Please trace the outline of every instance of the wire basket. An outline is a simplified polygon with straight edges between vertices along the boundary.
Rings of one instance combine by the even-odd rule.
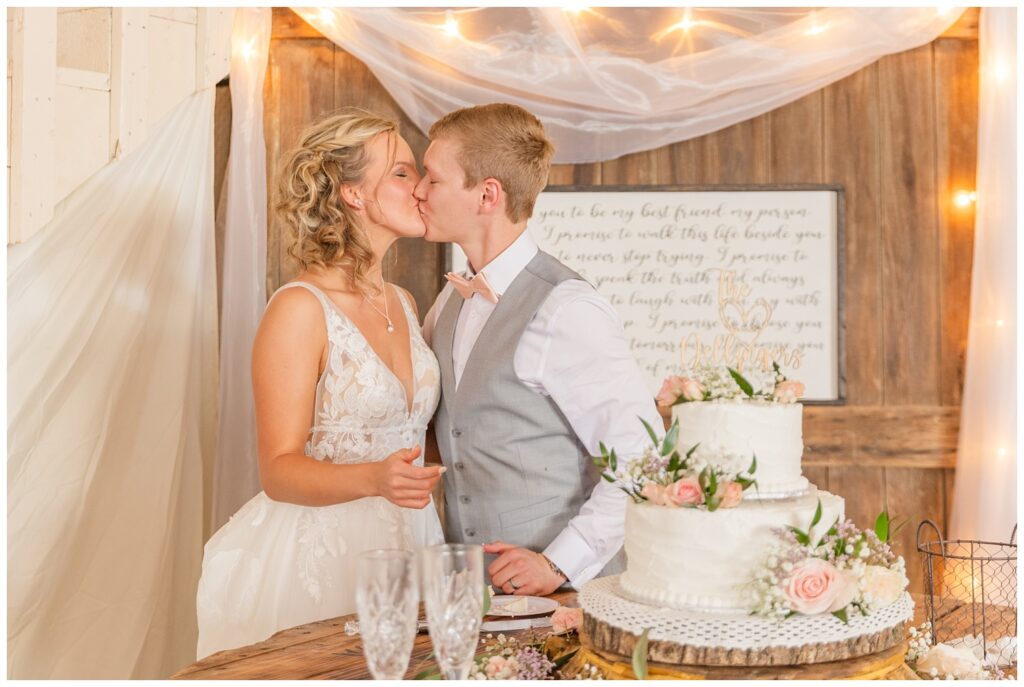
[[[925,574],[927,618],[931,625],[932,642],[961,644],[973,648],[980,646],[983,656],[1000,667],[1016,668],[1017,611],[1016,606],[1017,580],[1016,524],[1007,543],[967,540],[945,540],[936,523],[926,519],[920,523],[917,532],[917,550],[922,554]],[[921,541],[927,527],[934,531],[935,540]]]

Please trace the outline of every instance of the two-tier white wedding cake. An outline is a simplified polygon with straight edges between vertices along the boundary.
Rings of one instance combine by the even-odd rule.
[[[720,648],[734,661],[739,650],[753,664],[785,663],[791,655],[802,663],[856,656],[901,641],[903,624],[912,614],[903,561],[888,548],[888,513],[879,517],[875,530],[863,531],[845,519],[844,500],[809,483],[801,471],[803,406],[796,402],[804,388],[776,371],[769,386],[758,391],[735,370],[711,372],[711,381],[670,377],[658,398],[660,403],[673,404],[673,427],[662,441],[657,438],[650,452],[631,466],[619,465],[616,456],[605,454],[606,479],[614,480],[633,497],[627,508],[625,531],[626,571],[617,577],[597,580],[585,586],[580,598],[586,619],[634,633],[649,629],[653,646],[672,646],[688,655],[716,657]],[[731,376],[737,386],[725,392]]]

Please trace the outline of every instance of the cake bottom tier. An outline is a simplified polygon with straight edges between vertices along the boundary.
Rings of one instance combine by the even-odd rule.
[[[676,609],[727,612],[746,612],[752,607],[748,587],[776,540],[772,530],[789,526],[808,529],[820,500],[823,515],[811,536],[819,536],[845,514],[843,498],[815,489],[805,496],[784,501],[743,501],[738,507],[711,512],[693,508],[670,508],[649,503],[628,503],[625,530],[626,571],[621,575],[621,590],[629,598],[649,605]]]
[[[830,614],[792,617],[782,621],[737,613],[711,613],[654,607],[623,598],[619,575],[595,579],[583,586],[578,598],[584,614],[583,635],[594,649],[628,656],[637,637],[648,630],[649,660],[668,664],[753,666],[798,665],[843,660],[884,651],[905,642],[905,623],[912,620],[914,606],[909,594],[904,593],[897,601],[866,616],[855,615],[845,624]]]

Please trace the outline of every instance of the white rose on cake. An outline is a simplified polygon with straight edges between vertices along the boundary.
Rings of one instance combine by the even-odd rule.
[[[983,676],[984,670],[981,659],[977,656],[970,649],[953,647],[946,644],[937,644],[929,649],[927,653],[917,662],[916,669],[920,672],[936,677],[944,678],[948,676],[958,679],[979,679]]]
[[[901,596],[909,581],[902,572],[878,565],[867,565],[861,580],[861,591],[868,606],[872,609],[882,608],[894,602]]]

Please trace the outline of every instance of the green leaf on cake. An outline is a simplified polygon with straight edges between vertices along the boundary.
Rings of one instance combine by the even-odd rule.
[[[879,540],[883,542],[887,542],[890,534],[890,519],[887,510],[883,510],[876,519],[874,526],[875,533]]]
[[[678,423],[674,422],[665,437],[660,450],[660,454],[662,457],[666,456],[673,451],[678,440],[679,428]]]
[[[675,473],[682,469],[683,466],[678,451],[673,451],[668,462],[666,469],[669,473]]]
[[[652,442],[656,447],[658,443],[658,439],[655,432],[651,426],[644,418],[641,417],[639,418],[651,439]]]
[[[616,481],[614,477],[608,473],[607,472],[603,472],[602,474],[601,472],[601,477],[605,480],[611,483],[613,483]]]
[[[837,611],[832,612],[833,617],[834,616],[844,623],[848,625],[849,623],[847,612],[847,610],[844,606],[844,608]]]
[[[609,456],[610,464],[611,471],[614,473],[617,469],[617,457],[614,449],[612,449]]]
[[[747,471],[747,474],[753,475],[756,471],[757,467],[757,462],[756,453],[752,455],[752,462],[750,466]]]
[[[482,616],[486,616],[488,613],[491,606],[491,600],[492,592],[491,588],[489,584],[485,584],[483,588],[483,593]]]
[[[805,545],[809,545],[810,542],[809,535],[798,528],[792,526],[788,526],[788,529],[792,532],[799,543]]]
[[[781,372],[780,368],[777,362],[773,360],[772,364],[773,370],[777,375],[782,373]]]
[[[749,398],[753,398],[754,394],[752,385],[736,370],[730,367],[728,369],[730,374],[739,387]]]
[[[694,445],[686,452],[685,456],[687,460],[688,462],[696,450],[700,445],[699,441],[698,443]]]
[[[646,628],[637,641],[632,656],[632,665],[633,671],[637,679],[642,680],[646,680],[648,676],[647,654],[648,648],[648,636],[651,628]]]
[[[822,504],[819,498],[816,510],[810,525],[808,531],[820,522],[822,515]]]
[[[433,668],[429,668],[415,675],[413,679],[416,680],[441,680],[441,674],[439,669]]]

